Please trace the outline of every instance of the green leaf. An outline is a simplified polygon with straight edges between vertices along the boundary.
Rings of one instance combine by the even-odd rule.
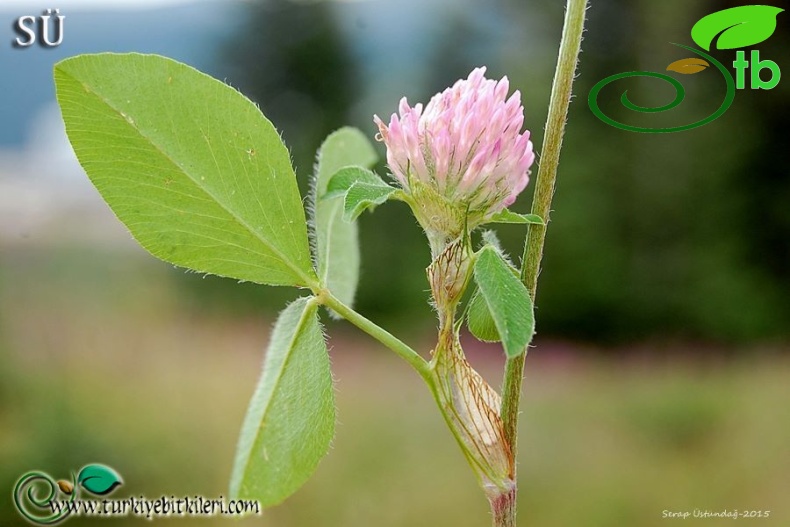
[[[123,482],[119,474],[111,468],[100,464],[91,464],[82,468],[78,474],[77,481],[83,488],[95,495],[104,495],[108,494]]]
[[[479,289],[476,289],[471,298],[468,309],[467,316],[467,324],[470,331],[477,339],[486,342],[499,342],[501,339],[494,320],[486,302]]]
[[[358,166],[347,166],[337,171],[331,178],[327,187],[327,191],[324,195],[322,199],[327,199],[335,197],[344,196],[350,187],[355,183],[359,182],[377,186],[388,186],[378,175],[371,171]]]
[[[326,346],[317,316],[317,304],[311,298],[301,298],[289,305],[279,316],[273,331],[267,351],[263,371],[247,412],[240,435],[230,486],[230,494],[235,499],[258,499],[264,508],[280,503],[308,480],[327,451],[334,433],[335,416],[333,386]]]
[[[81,164],[106,202],[144,248],[162,260],[197,271],[265,284],[309,286],[316,281],[311,264],[304,212],[289,154],[274,127],[252,102],[230,87],[184,64],[160,56],[133,54],[80,55],[57,63],[54,72],[57,95],[69,139]]]
[[[721,34],[716,43],[717,49],[733,49],[756,45],[768,39],[775,31],[777,24],[777,15],[785,9],[764,5],[747,5],[721,10],[708,15],[699,20],[692,28],[691,35],[695,43],[705,50],[710,50],[712,44],[715,37]]]
[[[467,324],[471,333],[479,340],[486,342],[500,342],[501,338],[490,310],[478,287],[476,287],[468,305],[467,312]],[[506,263],[510,271],[515,277],[519,277],[519,271],[512,264],[502,248],[499,240],[495,232],[490,230],[484,230],[482,233],[482,238],[485,244],[496,250],[500,256]]]
[[[474,276],[481,296],[484,300],[496,327],[498,334],[501,338],[506,355],[511,358],[519,355],[524,352],[534,333],[535,323],[532,301],[528,291],[521,281],[513,273],[511,268],[496,249],[487,245],[479,252],[474,269]]]
[[[318,153],[312,199],[314,216],[312,220],[315,248],[316,265],[321,282],[339,299],[347,305],[352,306],[359,278],[360,255],[357,223],[343,221],[342,216],[344,200],[340,197],[328,199],[325,195],[331,178],[338,170],[349,165],[372,166],[378,158],[370,142],[358,129],[345,127],[329,135],[320,148]]]
[[[351,222],[367,209],[371,209],[387,201],[398,189],[385,184],[374,184],[358,181],[351,186],[346,193],[344,201],[344,219]]]
[[[488,219],[486,223],[518,224],[532,224],[543,225],[545,224],[543,220],[539,215],[533,214],[521,214],[513,212],[508,209],[505,209],[500,212],[495,214],[490,218]]]
[[[353,221],[365,210],[386,202],[398,189],[389,185],[374,172],[358,167],[345,167],[334,174],[328,185],[324,198],[331,198],[345,195],[344,202],[344,218],[348,221]]]

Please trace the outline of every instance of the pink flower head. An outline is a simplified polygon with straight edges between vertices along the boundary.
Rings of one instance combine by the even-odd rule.
[[[477,223],[512,204],[529,182],[529,170],[535,158],[529,131],[521,132],[524,119],[519,90],[514,92],[508,99],[509,82],[506,76],[498,82],[485,78],[485,67],[480,67],[471,72],[467,79],[457,81],[453,87],[435,95],[425,107],[421,104],[410,107],[405,97],[400,101],[399,114],[393,114],[388,127],[377,115],[373,118],[380,131],[378,139],[384,141],[387,147],[387,162],[394,176],[408,194],[414,195],[416,181],[423,184],[445,199],[447,204],[462,207],[478,218]]]

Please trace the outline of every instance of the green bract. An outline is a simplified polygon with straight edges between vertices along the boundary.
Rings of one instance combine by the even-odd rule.
[[[345,196],[350,187],[356,184],[364,184],[376,186],[388,186],[376,173],[359,166],[347,166],[338,170],[331,178],[322,199],[329,199],[341,196]]]
[[[399,195],[402,191],[389,185],[374,172],[359,167],[349,166],[337,171],[332,177],[327,188],[327,192],[323,199],[329,199],[340,196],[344,196],[343,206],[344,210],[344,219],[349,222],[354,220],[363,212],[368,209],[372,209],[390,199]]]
[[[358,217],[361,213],[385,202],[400,190],[385,184],[372,184],[361,182],[357,182],[351,186],[345,194],[344,205],[344,219],[347,221],[352,221]]]
[[[544,222],[541,217],[535,214],[522,214],[516,213],[507,209],[503,209],[503,210],[491,216],[486,222],[487,223],[518,224],[533,224],[544,225]]]

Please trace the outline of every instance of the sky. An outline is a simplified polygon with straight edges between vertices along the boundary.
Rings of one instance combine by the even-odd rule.
[[[91,231],[91,227],[106,210],[96,206],[95,192],[79,166],[66,138],[59,112],[55,103],[52,76],[53,63],[65,57],[86,52],[135,50],[165,54],[205,68],[213,60],[206,50],[217,40],[215,33],[224,31],[225,24],[219,15],[226,0],[119,0],[101,2],[86,0],[36,1],[0,0],[0,95],[0,231],[0,246],[6,243],[26,243],[30,240],[39,240],[57,224],[66,223],[80,236],[110,236],[106,241],[129,240],[124,231]],[[12,47],[11,25],[1,21],[25,15],[39,16],[46,8],[56,8],[67,17],[64,43],[56,48],[47,49],[37,46],[21,49]],[[171,17],[176,17],[182,22],[173,26]],[[112,13],[120,10],[124,13],[119,16]]]

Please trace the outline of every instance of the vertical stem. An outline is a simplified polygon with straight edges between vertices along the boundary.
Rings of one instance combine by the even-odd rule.
[[[490,503],[492,511],[494,527],[517,527],[516,518],[516,499],[517,489],[514,485],[514,487],[492,499]]]
[[[570,101],[572,85],[581,44],[587,0],[568,0],[565,22],[557,67],[555,74],[544,140],[531,212],[540,216],[548,224],[563,136]],[[517,423],[525,354],[507,361],[504,380],[502,415],[506,437],[511,443],[511,447],[515,453]],[[530,225],[525,245],[522,263],[521,278],[534,300],[547,225]]]
[[[531,212],[544,219],[545,225],[531,225],[528,232],[522,260],[521,278],[534,300],[537,288],[537,282],[547,226],[549,218],[563,136],[583,32],[587,0],[568,0],[557,66],[555,72],[543,144]],[[518,414],[526,353],[507,361],[504,376],[501,414],[506,438],[515,457],[516,453]],[[512,518],[499,520],[493,503],[495,526],[515,526],[515,493],[514,489]]]

